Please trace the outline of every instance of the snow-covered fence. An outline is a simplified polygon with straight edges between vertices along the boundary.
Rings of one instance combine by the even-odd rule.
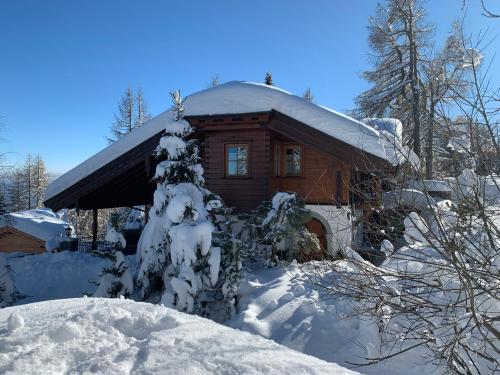
[[[78,237],[78,252],[85,253],[89,253],[94,250],[101,251],[111,251],[113,248],[113,244],[105,241],[104,239],[104,235],[100,235],[97,240],[95,244],[95,248],[93,250],[93,242],[92,237]]]

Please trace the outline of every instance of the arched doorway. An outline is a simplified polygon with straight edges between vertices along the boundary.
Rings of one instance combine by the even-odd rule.
[[[305,257],[304,261],[313,260],[317,260],[326,259],[328,252],[328,242],[327,237],[328,233],[326,228],[324,224],[319,220],[313,217],[307,222],[305,226],[308,231],[316,235],[320,243],[322,251],[318,254],[309,254]]]
[[[328,247],[327,240],[327,231],[325,226],[319,220],[315,218],[311,218],[307,224],[306,225],[307,230],[312,233],[316,234],[323,250],[327,251]]]

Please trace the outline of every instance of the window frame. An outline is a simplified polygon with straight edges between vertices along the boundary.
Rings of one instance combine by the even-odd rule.
[[[282,147],[282,170],[280,174],[280,176],[287,177],[301,177],[303,174],[303,168],[304,156],[303,149],[302,145],[298,144],[284,144],[280,147]],[[287,163],[288,165],[287,156],[287,150],[290,149],[298,149],[299,151],[300,158],[299,163],[299,172],[296,174],[289,174],[287,170]]]
[[[250,142],[226,142],[224,145],[224,174],[225,178],[235,179],[242,178],[250,178],[251,174],[250,168],[251,164],[250,162],[251,158],[251,147]],[[245,147],[247,152],[246,155],[246,174],[242,175],[235,174],[235,175],[229,173],[229,166],[230,162],[229,157],[229,151],[228,153],[230,147]],[[238,159],[235,161],[238,162]]]

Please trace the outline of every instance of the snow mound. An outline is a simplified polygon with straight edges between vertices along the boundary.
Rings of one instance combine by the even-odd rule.
[[[25,325],[13,331],[0,330],[0,368],[11,374],[42,373],[82,373],[105,374],[155,373],[162,374],[205,374],[220,373],[243,374],[274,374],[279,373],[302,374],[355,374],[353,372],[336,365],[293,351],[275,343],[253,335],[222,326],[209,320],[189,315],[161,306],[124,300],[84,298],[67,300],[60,300],[7,308],[0,311],[0,326],[6,327],[9,315],[14,314],[24,317]]]
[[[47,251],[51,251],[57,249],[59,246],[58,238],[65,236],[65,229],[70,225],[65,221],[59,219],[55,213],[49,209],[34,209],[25,211],[15,212],[0,216],[0,228],[2,227],[9,226],[26,233],[41,240],[45,241],[45,246]]]
[[[99,274],[102,269],[111,265],[111,260],[85,253],[64,251],[62,252],[47,252],[40,254],[27,255],[16,253],[9,256],[8,263],[12,268],[17,290],[25,297],[18,304],[65,298],[81,297],[83,293],[94,293],[98,287],[88,281],[90,280],[95,282],[99,281]],[[135,267],[135,256],[127,256],[127,261]]]
[[[330,263],[311,262],[299,265],[293,263],[289,266],[263,269],[250,270],[240,289],[241,298],[240,313],[227,323],[231,327],[236,328],[271,339],[290,348],[315,357],[344,366],[351,367],[350,363],[362,363],[366,357],[377,357],[380,353],[381,339],[377,317],[370,319],[366,317],[353,316],[358,305],[354,298],[335,298],[325,293],[325,289],[313,285],[319,281],[324,285],[329,282],[333,284],[339,279],[339,273],[333,270]],[[434,367],[425,363],[422,351],[414,350],[378,364],[360,368],[363,373],[377,375],[417,375],[431,373],[438,373]],[[351,261],[337,261],[338,267],[353,272]]]

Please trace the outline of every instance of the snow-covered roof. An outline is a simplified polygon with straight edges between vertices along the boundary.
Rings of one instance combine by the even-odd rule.
[[[186,98],[184,116],[239,114],[271,111],[276,110],[332,137],[365,151],[365,152],[395,164],[394,149],[378,131],[370,126],[333,110],[309,102],[288,92],[273,86],[249,82],[233,81],[192,94]],[[174,119],[171,111],[167,110],[120,139],[60,177],[48,186],[45,193],[45,200],[49,199],[60,193],[69,187],[166,128]]]
[[[65,235],[65,230],[68,225],[68,223],[58,218],[56,214],[49,209],[35,209],[31,210],[10,213],[0,216],[0,228],[9,226],[16,229],[40,240],[45,241],[46,250],[51,251],[58,247],[58,239],[61,235]]]

